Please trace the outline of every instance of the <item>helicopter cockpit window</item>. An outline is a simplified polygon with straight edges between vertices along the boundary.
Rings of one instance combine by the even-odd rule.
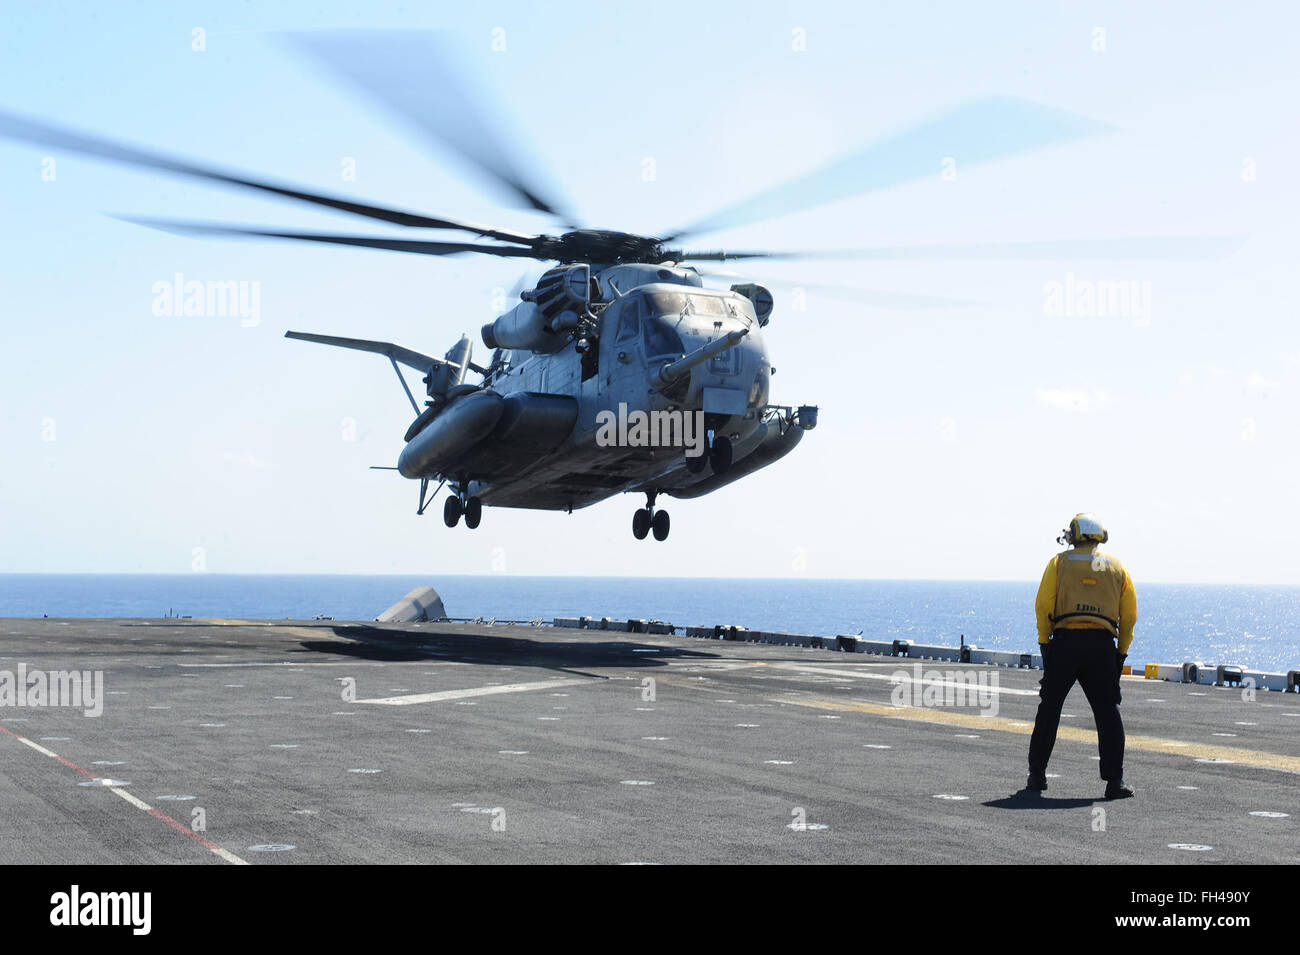
[[[652,357],[681,355],[684,351],[683,342],[674,327],[676,323],[674,317],[657,315],[646,320],[643,324],[646,355]]]
[[[722,316],[727,314],[722,298],[716,296],[692,295],[690,299],[690,310],[693,315]]]
[[[651,292],[646,296],[651,312],[661,315],[676,316],[681,315],[686,308],[687,296],[682,293],[674,292]]]
[[[718,317],[725,317],[730,315],[723,297],[711,295],[699,295],[675,292],[651,292],[647,296],[650,311],[655,314],[669,316],[699,316],[710,321]]]

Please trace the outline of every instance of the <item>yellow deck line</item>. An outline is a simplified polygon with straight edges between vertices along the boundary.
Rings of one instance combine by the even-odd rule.
[[[823,709],[860,713],[928,723],[1031,735],[1033,726],[1032,722],[939,709],[897,706],[864,702],[781,697],[774,698],[773,702]],[[1196,758],[1222,759],[1236,764],[1300,774],[1300,757],[1290,756],[1218,745],[1187,742],[1156,737],[1127,735],[1126,748]],[[1096,745],[1098,739],[1094,731],[1061,725],[1057,739]]]

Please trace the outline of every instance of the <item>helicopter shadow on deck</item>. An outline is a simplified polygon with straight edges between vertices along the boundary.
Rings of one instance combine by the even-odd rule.
[[[305,650],[380,662],[444,662],[518,666],[568,673],[580,673],[586,668],[632,667],[639,668],[666,666],[669,659],[711,660],[719,657],[714,653],[614,639],[595,641],[558,641],[464,633],[453,630],[423,629],[419,631],[401,631],[364,624],[340,624],[327,628],[333,635],[349,642],[305,640],[300,644]]]

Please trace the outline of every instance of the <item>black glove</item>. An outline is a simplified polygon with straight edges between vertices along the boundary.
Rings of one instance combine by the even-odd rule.
[[[1040,644],[1040,652],[1044,670],[1046,669],[1049,664],[1050,652],[1050,643]]]
[[[1121,652],[1116,649],[1116,665],[1117,677],[1121,676],[1124,664],[1127,658],[1127,654]]]

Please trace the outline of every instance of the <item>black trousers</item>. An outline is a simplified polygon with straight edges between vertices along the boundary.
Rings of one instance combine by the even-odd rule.
[[[1028,762],[1031,772],[1045,772],[1056,740],[1062,707],[1067,696],[1076,681],[1081,685],[1093,712],[1099,743],[1101,778],[1108,781],[1122,779],[1125,738],[1119,707],[1121,701],[1119,667],[1113,635],[1104,630],[1085,630],[1061,631],[1052,637],[1045,661],[1044,674],[1040,682],[1040,702],[1030,743]]]

